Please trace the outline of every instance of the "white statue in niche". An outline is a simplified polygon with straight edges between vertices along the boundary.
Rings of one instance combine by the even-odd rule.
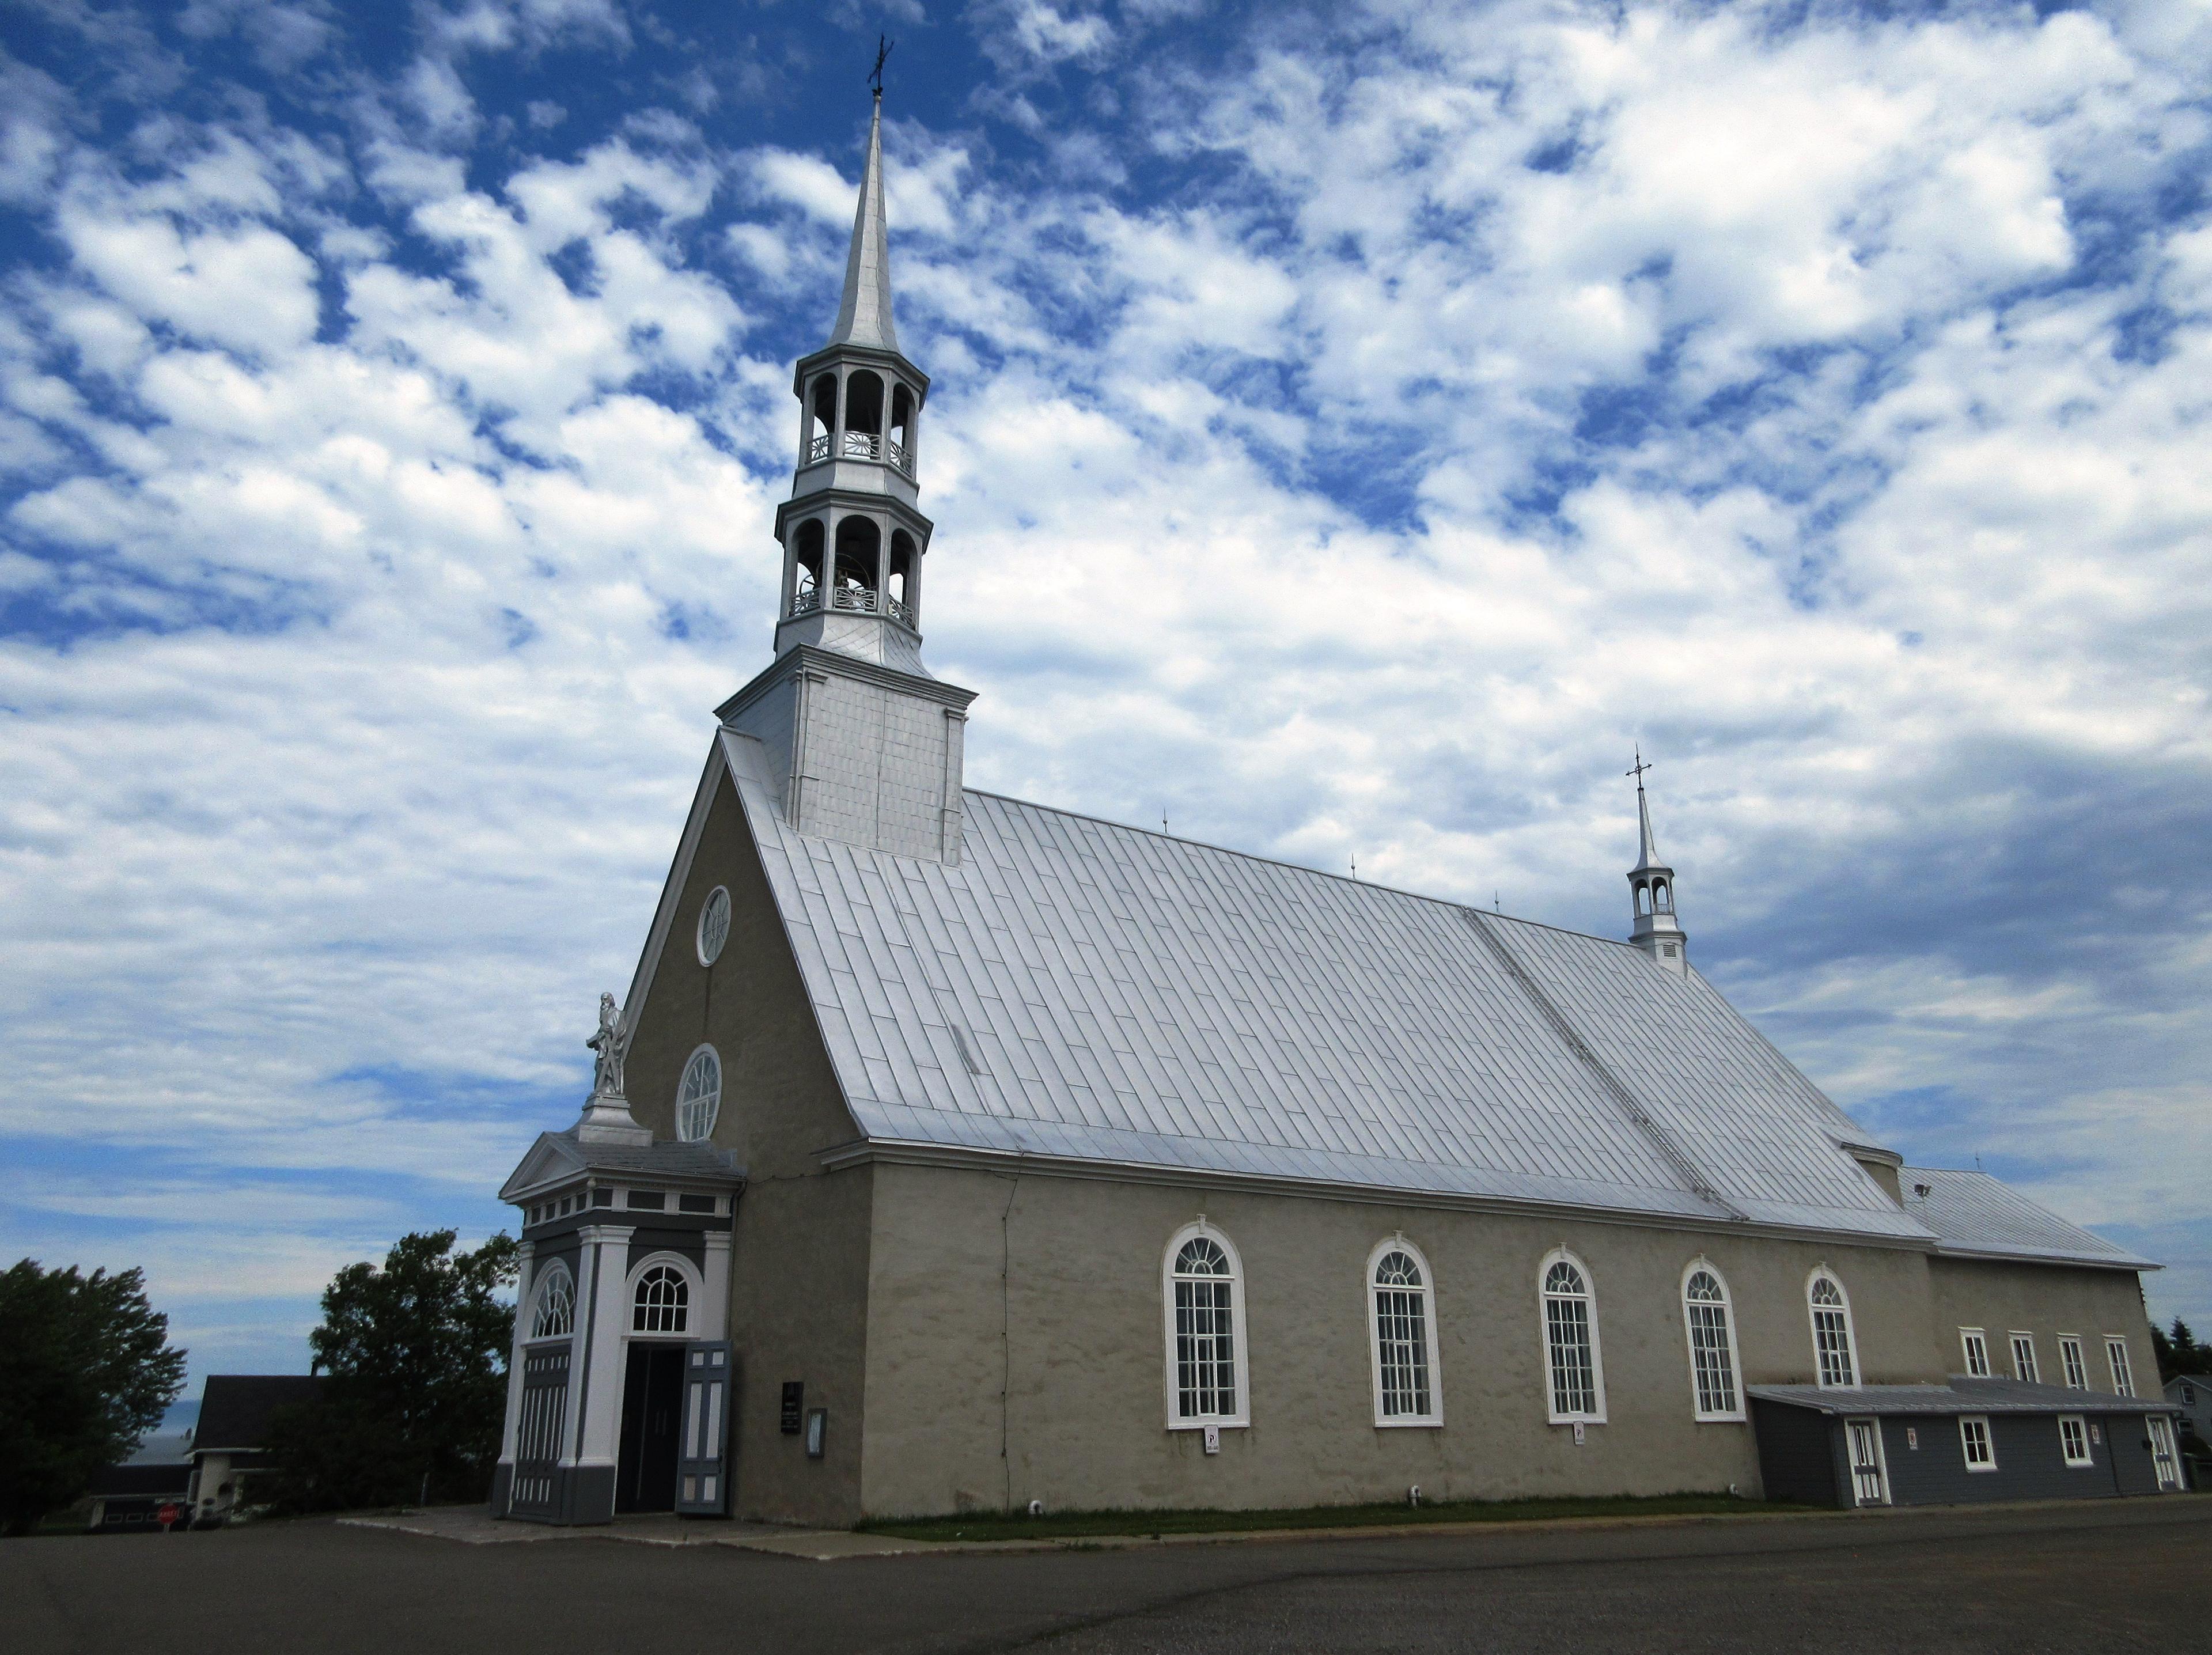
[[[603,993],[600,999],[598,1032],[586,1044],[596,1055],[593,1096],[620,1098],[624,1095],[623,1056],[618,1032],[619,1013],[611,993]]]

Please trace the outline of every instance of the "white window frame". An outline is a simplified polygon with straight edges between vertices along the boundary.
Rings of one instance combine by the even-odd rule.
[[[2037,1359],[2033,1333],[2018,1330],[2007,1330],[2014,1378],[2027,1383],[2039,1383],[2039,1365]]]
[[[1701,1254],[1684,1266],[1677,1293],[1682,1308],[1694,1420],[1702,1422],[1742,1422],[1747,1418],[1744,1384],[1733,1309],[1733,1294],[1723,1273],[1708,1258]],[[1704,1408],[1697,1367],[1697,1336],[1687,1289],[1692,1277],[1701,1272],[1711,1276],[1718,1287],[1729,1368],[1729,1386],[1735,1402],[1732,1409],[1708,1410]]]
[[[1366,1321],[1368,1324],[1375,1424],[1379,1428],[1442,1427],[1443,1420],[1437,1321],[1436,1275],[1421,1250],[1399,1232],[1379,1242],[1369,1254],[1363,1277]],[[1383,1258],[1393,1253],[1402,1253],[1413,1263],[1420,1276],[1421,1313],[1426,1366],[1429,1409],[1422,1414],[1385,1415],[1380,1309],[1376,1296],[1385,1289],[1377,1285],[1375,1275]],[[1387,1291],[1407,1292],[1403,1287],[1393,1287]]]
[[[716,963],[726,945],[731,917],[731,897],[726,887],[718,885],[712,889],[702,904],[695,929],[695,947],[696,958],[702,967],[711,967]],[[720,935],[709,948],[707,923],[718,897],[721,900],[722,917]]]
[[[2063,1463],[2069,1469],[2094,1468],[2094,1461],[2091,1452],[2085,1416],[2077,1415],[2063,1415],[2057,1417]]]
[[[624,1339],[680,1342],[720,1336],[713,1329],[716,1319],[709,1315],[701,1270],[690,1260],[674,1251],[655,1250],[637,1260],[627,1271],[620,1310],[620,1329]],[[672,1330],[641,1330],[635,1328],[637,1289],[646,1272],[658,1266],[671,1266],[686,1281],[685,1327]]]
[[[1960,1330],[1965,1376],[1971,1378],[1987,1378],[1991,1376],[1984,1329],[1961,1327]]]
[[[1246,1320],[1246,1279],[1240,1253],[1227,1234],[1202,1217],[1178,1230],[1170,1238],[1163,1254],[1161,1271],[1164,1348],[1164,1407],[1167,1430],[1170,1431],[1248,1427],[1250,1421],[1249,1346]],[[1181,1416],[1178,1410],[1177,1332],[1176,1323],[1176,1261],[1182,1247],[1192,1239],[1202,1236],[1221,1248],[1230,1266],[1233,1369],[1237,1406],[1234,1414]]]
[[[2134,1386],[2131,1361],[2124,1336],[2107,1334],[2105,1337],[2108,1364],[2112,1378],[2114,1394],[2132,1397],[2136,1394]]]
[[[1815,1383],[1820,1389],[1856,1388],[1863,1383],[1863,1371],[1856,1343],[1855,1324],[1848,1291],[1833,1271],[1824,1264],[1814,1267],[1805,1281],[1804,1293],[1815,1362]],[[1842,1317],[1844,1350],[1851,1366],[1849,1381],[1839,1387],[1830,1381],[1822,1359],[1819,1317],[1823,1310],[1838,1310]],[[1821,1306],[1814,1305],[1812,1295],[1817,1284],[1824,1280],[1835,1287],[1840,1303],[1838,1306]]]
[[[674,1107],[674,1124],[678,1141],[710,1141],[718,1121],[726,1075],[726,1069],[718,1050],[709,1043],[702,1042],[688,1055],[679,1074]],[[711,1058],[714,1065],[715,1084],[713,1102],[708,1110],[704,1130],[695,1136],[685,1132],[685,1092],[693,1067],[702,1054]]]
[[[550,1344],[574,1339],[577,1307],[574,1277],[565,1262],[558,1258],[550,1261],[533,1284],[527,1313],[530,1329],[524,1342]],[[544,1317],[547,1300],[556,1286],[565,1287],[568,1302],[569,1326],[565,1332],[539,1333],[537,1329]]]
[[[1594,1274],[1583,1258],[1563,1246],[1543,1256],[1536,1275],[1538,1323],[1547,1421],[1553,1424],[1601,1424],[1607,1421],[1607,1400]],[[1584,1290],[1582,1301],[1587,1305],[1586,1325],[1589,1336],[1594,1409],[1588,1412],[1561,1412],[1557,1407],[1558,1388],[1555,1381],[1549,1312],[1550,1294],[1544,1285],[1553,1263],[1567,1263],[1580,1275]]]
[[[1960,1418],[1960,1436],[1966,1472],[1977,1474],[1995,1472],[1998,1469],[1989,1415],[1963,1415]],[[1975,1433],[1970,1427],[1978,1427],[1979,1439],[1985,1457],[1984,1463],[1977,1463],[1973,1453]]]
[[[2085,1390],[2089,1389],[2085,1355],[2080,1336],[2061,1333],[2057,1336],[2066,1388]]]

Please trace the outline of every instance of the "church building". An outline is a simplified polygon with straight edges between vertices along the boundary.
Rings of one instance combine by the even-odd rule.
[[[826,344],[796,364],[796,476],[775,521],[782,564],[771,663],[720,707],[702,775],[625,1003],[603,1002],[594,1092],[574,1125],[540,1136],[500,1193],[520,1212],[523,1263],[495,1515],[573,1524],[647,1510],[846,1526],[865,1518],[1044,1508],[1239,1507],[1716,1491],[1846,1505],[2160,1491],[2181,1482],[2133,1256],[1980,1175],[1905,1166],[1811,1084],[1697,972],[1641,783],[1626,940],[1583,934],[965,788],[963,743],[975,693],[935,678],[922,660],[933,527],[920,504],[927,375],[902,353],[894,324],[878,100],[838,314]]]

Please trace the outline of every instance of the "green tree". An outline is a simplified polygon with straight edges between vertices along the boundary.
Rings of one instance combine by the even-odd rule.
[[[2162,1381],[2181,1375],[2212,1374],[2212,1346],[2201,1344],[2185,1321],[2177,1315],[2168,1330],[2152,1324],[2154,1350]]]
[[[143,1293],[142,1272],[136,1268],[112,1275],[99,1268],[85,1277],[76,1267],[49,1272],[26,1257],[0,1275],[0,1531],[19,1535],[85,1492],[95,1470],[129,1457],[184,1387],[185,1352],[167,1345],[167,1317],[154,1311]]]
[[[412,1501],[428,1487],[433,1500],[485,1498],[499,1448],[514,1309],[497,1295],[517,1277],[517,1244],[502,1232],[474,1250],[455,1250],[455,1231],[407,1234],[390,1250],[381,1268],[363,1262],[340,1269],[322,1297],[323,1323],[308,1336],[315,1369],[331,1376],[320,1398],[281,1414],[271,1422],[273,1473],[267,1490],[273,1505],[289,1511],[329,1510]]]

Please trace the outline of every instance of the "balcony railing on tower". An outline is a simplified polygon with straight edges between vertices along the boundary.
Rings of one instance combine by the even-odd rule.
[[[871,433],[847,430],[839,439],[825,435],[811,437],[808,442],[805,464],[810,465],[828,461],[835,452],[846,459],[885,460],[910,478],[915,474],[915,461],[909,447]]]
[[[860,587],[838,587],[830,591],[829,606],[834,611],[861,613],[882,613],[910,628],[915,624],[912,608],[897,598]],[[819,587],[811,585],[801,587],[794,596],[787,618],[796,619],[819,610],[823,605]]]

